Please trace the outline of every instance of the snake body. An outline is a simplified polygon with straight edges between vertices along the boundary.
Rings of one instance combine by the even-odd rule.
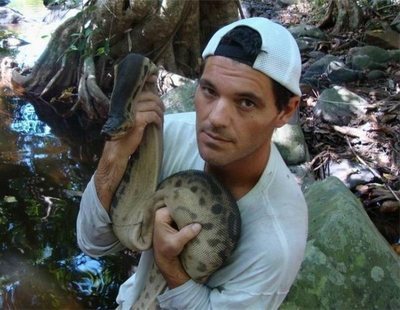
[[[112,201],[111,214],[114,232],[122,244],[133,251],[142,251],[151,248],[152,240],[154,213],[158,208],[167,207],[179,229],[187,224],[195,222],[202,224],[202,229],[198,236],[187,244],[180,256],[181,261],[186,271],[195,281],[203,282],[214,272],[222,266],[235,248],[239,238],[241,221],[239,211],[233,196],[214,178],[201,171],[191,170],[179,172],[165,179],[158,185],[162,159],[162,129],[150,124],[146,128],[143,139],[138,150],[131,158],[128,167]],[[117,139],[123,136],[134,124],[134,111],[136,96],[144,89],[151,86],[146,81],[148,76],[157,72],[156,66],[147,58],[138,54],[128,54],[115,68],[115,76],[113,92],[111,96],[109,117],[103,128],[102,133],[108,139]],[[166,283],[158,271],[152,271],[148,278],[148,283],[137,304],[134,308],[148,308],[147,304],[157,296]]]

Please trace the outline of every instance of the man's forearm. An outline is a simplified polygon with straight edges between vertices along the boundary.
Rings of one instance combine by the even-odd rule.
[[[96,171],[94,176],[94,180],[97,194],[100,201],[103,207],[109,212],[110,207],[113,196],[122,178],[124,173],[127,166],[128,158],[124,158],[124,156],[117,156],[120,155],[113,150],[114,144],[111,140],[105,144],[103,152]]]

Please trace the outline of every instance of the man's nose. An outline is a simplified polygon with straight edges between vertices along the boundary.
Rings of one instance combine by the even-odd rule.
[[[218,127],[224,127],[228,126],[230,118],[232,112],[232,108],[228,100],[220,97],[213,103],[213,106],[208,116],[209,120],[213,126]]]

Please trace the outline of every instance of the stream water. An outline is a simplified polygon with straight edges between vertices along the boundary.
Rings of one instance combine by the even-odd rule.
[[[54,134],[50,128],[37,117],[34,107],[29,103],[18,98],[0,97],[0,309],[103,309],[115,307],[114,301],[119,285],[126,277],[133,258],[122,254],[99,259],[93,259],[83,254],[76,245],[75,223],[81,194],[94,169],[94,165],[81,162],[73,156],[70,147]],[[16,30],[26,34],[26,40],[32,42],[15,54],[26,62],[32,62],[39,56],[49,34],[42,36],[34,32],[36,26],[33,22],[29,31],[12,27]],[[37,17],[39,22],[46,12],[41,1],[11,1],[9,6],[32,18]],[[43,31],[48,28],[43,27],[37,31]]]

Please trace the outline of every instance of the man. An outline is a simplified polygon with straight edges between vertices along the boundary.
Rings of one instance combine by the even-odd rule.
[[[162,179],[180,170],[193,169],[203,170],[213,175],[227,188],[231,191],[238,203],[242,220],[242,231],[238,246],[226,265],[212,275],[204,285],[192,281],[181,266],[178,256],[187,242],[196,236],[201,229],[200,224],[191,224],[178,231],[171,226],[172,222],[166,207],[156,211],[152,250],[143,253],[136,273],[121,286],[117,301],[123,309],[128,308],[134,303],[141,291],[146,274],[154,260],[168,284],[168,290],[158,297],[159,307],[169,309],[276,309],[281,304],[294,280],[303,258],[307,231],[307,207],[301,191],[271,140],[274,129],[286,124],[298,106],[301,93],[299,86],[301,60],[296,42],[285,28],[264,18],[251,18],[238,21],[222,28],[213,36],[203,52],[204,66],[195,97],[195,113],[178,114],[166,116],[164,127],[164,153]],[[137,149],[147,124],[154,123],[161,126],[163,122],[163,108],[159,98],[151,93],[142,93],[136,115],[136,126],[128,137],[122,140],[106,142],[98,167],[83,196],[77,224],[78,244],[84,252],[93,256],[103,255],[120,250],[122,247],[112,232],[110,219],[107,212],[113,195],[126,167],[128,157]]]

